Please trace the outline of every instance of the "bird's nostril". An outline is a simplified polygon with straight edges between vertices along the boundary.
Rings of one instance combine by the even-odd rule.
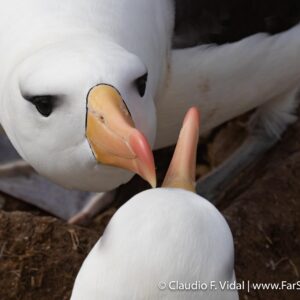
[[[99,117],[100,121],[104,124],[105,123],[105,119],[103,115],[100,115]]]

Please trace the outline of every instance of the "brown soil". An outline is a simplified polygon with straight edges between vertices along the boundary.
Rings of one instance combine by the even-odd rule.
[[[236,271],[238,281],[249,280],[254,283],[269,283],[287,281],[291,283],[299,281],[300,264],[300,121],[291,127],[278,145],[232,183],[231,187],[222,195],[223,199],[220,208],[228,220],[234,236],[236,251]],[[30,299],[55,300],[69,299],[75,277],[85,256],[102,233],[108,221],[115,211],[115,207],[100,215],[86,228],[68,225],[33,208],[19,203],[4,196],[5,201],[4,210],[0,211],[0,300]],[[199,173],[206,173],[211,166],[203,166],[203,150],[207,150],[206,160],[212,165],[217,165],[240,143],[244,130],[240,122],[234,122],[220,129],[208,144],[200,147],[201,165],[198,169]],[[249,294],[245,291],[240,293],[240,299],[289,300],[299,299],[299,291],[253,291]],[[169,149],[158,152],[159,178],[162,178],[173,150]],[[129,186],[145,187],[140,180],[136,179]],[[120,205],[123,201],[119,200],[116,205]]]

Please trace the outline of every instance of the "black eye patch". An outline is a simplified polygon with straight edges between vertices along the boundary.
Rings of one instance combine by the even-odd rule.
[[[145,73],[144,75],[140,77],[135,80],[135,85],[138,91],[140,96],[143,97],[145,95],[147,83],[148,75],[148,73]]]
[[[44,95],[40,96],[34,96],[24,97],[27,101],[31,102],[36,108],[39,113],[43,116],[45,117],[49,117],[53,111],[54,105],[54,103],[56,99],[56,97],[51,95]]]

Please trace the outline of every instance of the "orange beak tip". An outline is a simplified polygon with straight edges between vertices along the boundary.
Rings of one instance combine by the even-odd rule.
[[[136,154],[137,173],[149,183],[152,187],[156,187],[156,173],[154,159],[152,151],[150,146],[145,137],[142,133],[137,130],[133,130],[135,131],[130,135],[129,139],[129,143],[132,150]]]

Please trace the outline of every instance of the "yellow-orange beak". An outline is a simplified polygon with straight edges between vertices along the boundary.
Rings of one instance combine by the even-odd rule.
[[[153,155],[151,148],[144,135],[136,129],[134,123],[126,106],[121,96],[117,90],[109,85],[102,84],[92,88],[88,95],[87,105],[86,136],[95,157],[98,162],[104,164],[126,169],[138,174],[147,181],[152,187],[156,187],[156,175]]]
[[[184,120],[182,128],[180,132],[178,140],[173,157],[168,170],[162,186],[172,188],[179,188],[195,192],[195,175],[196,161],[197,147],[199,136],[199,131],[200,115],[198,109],[193,106],[187,113]]]

